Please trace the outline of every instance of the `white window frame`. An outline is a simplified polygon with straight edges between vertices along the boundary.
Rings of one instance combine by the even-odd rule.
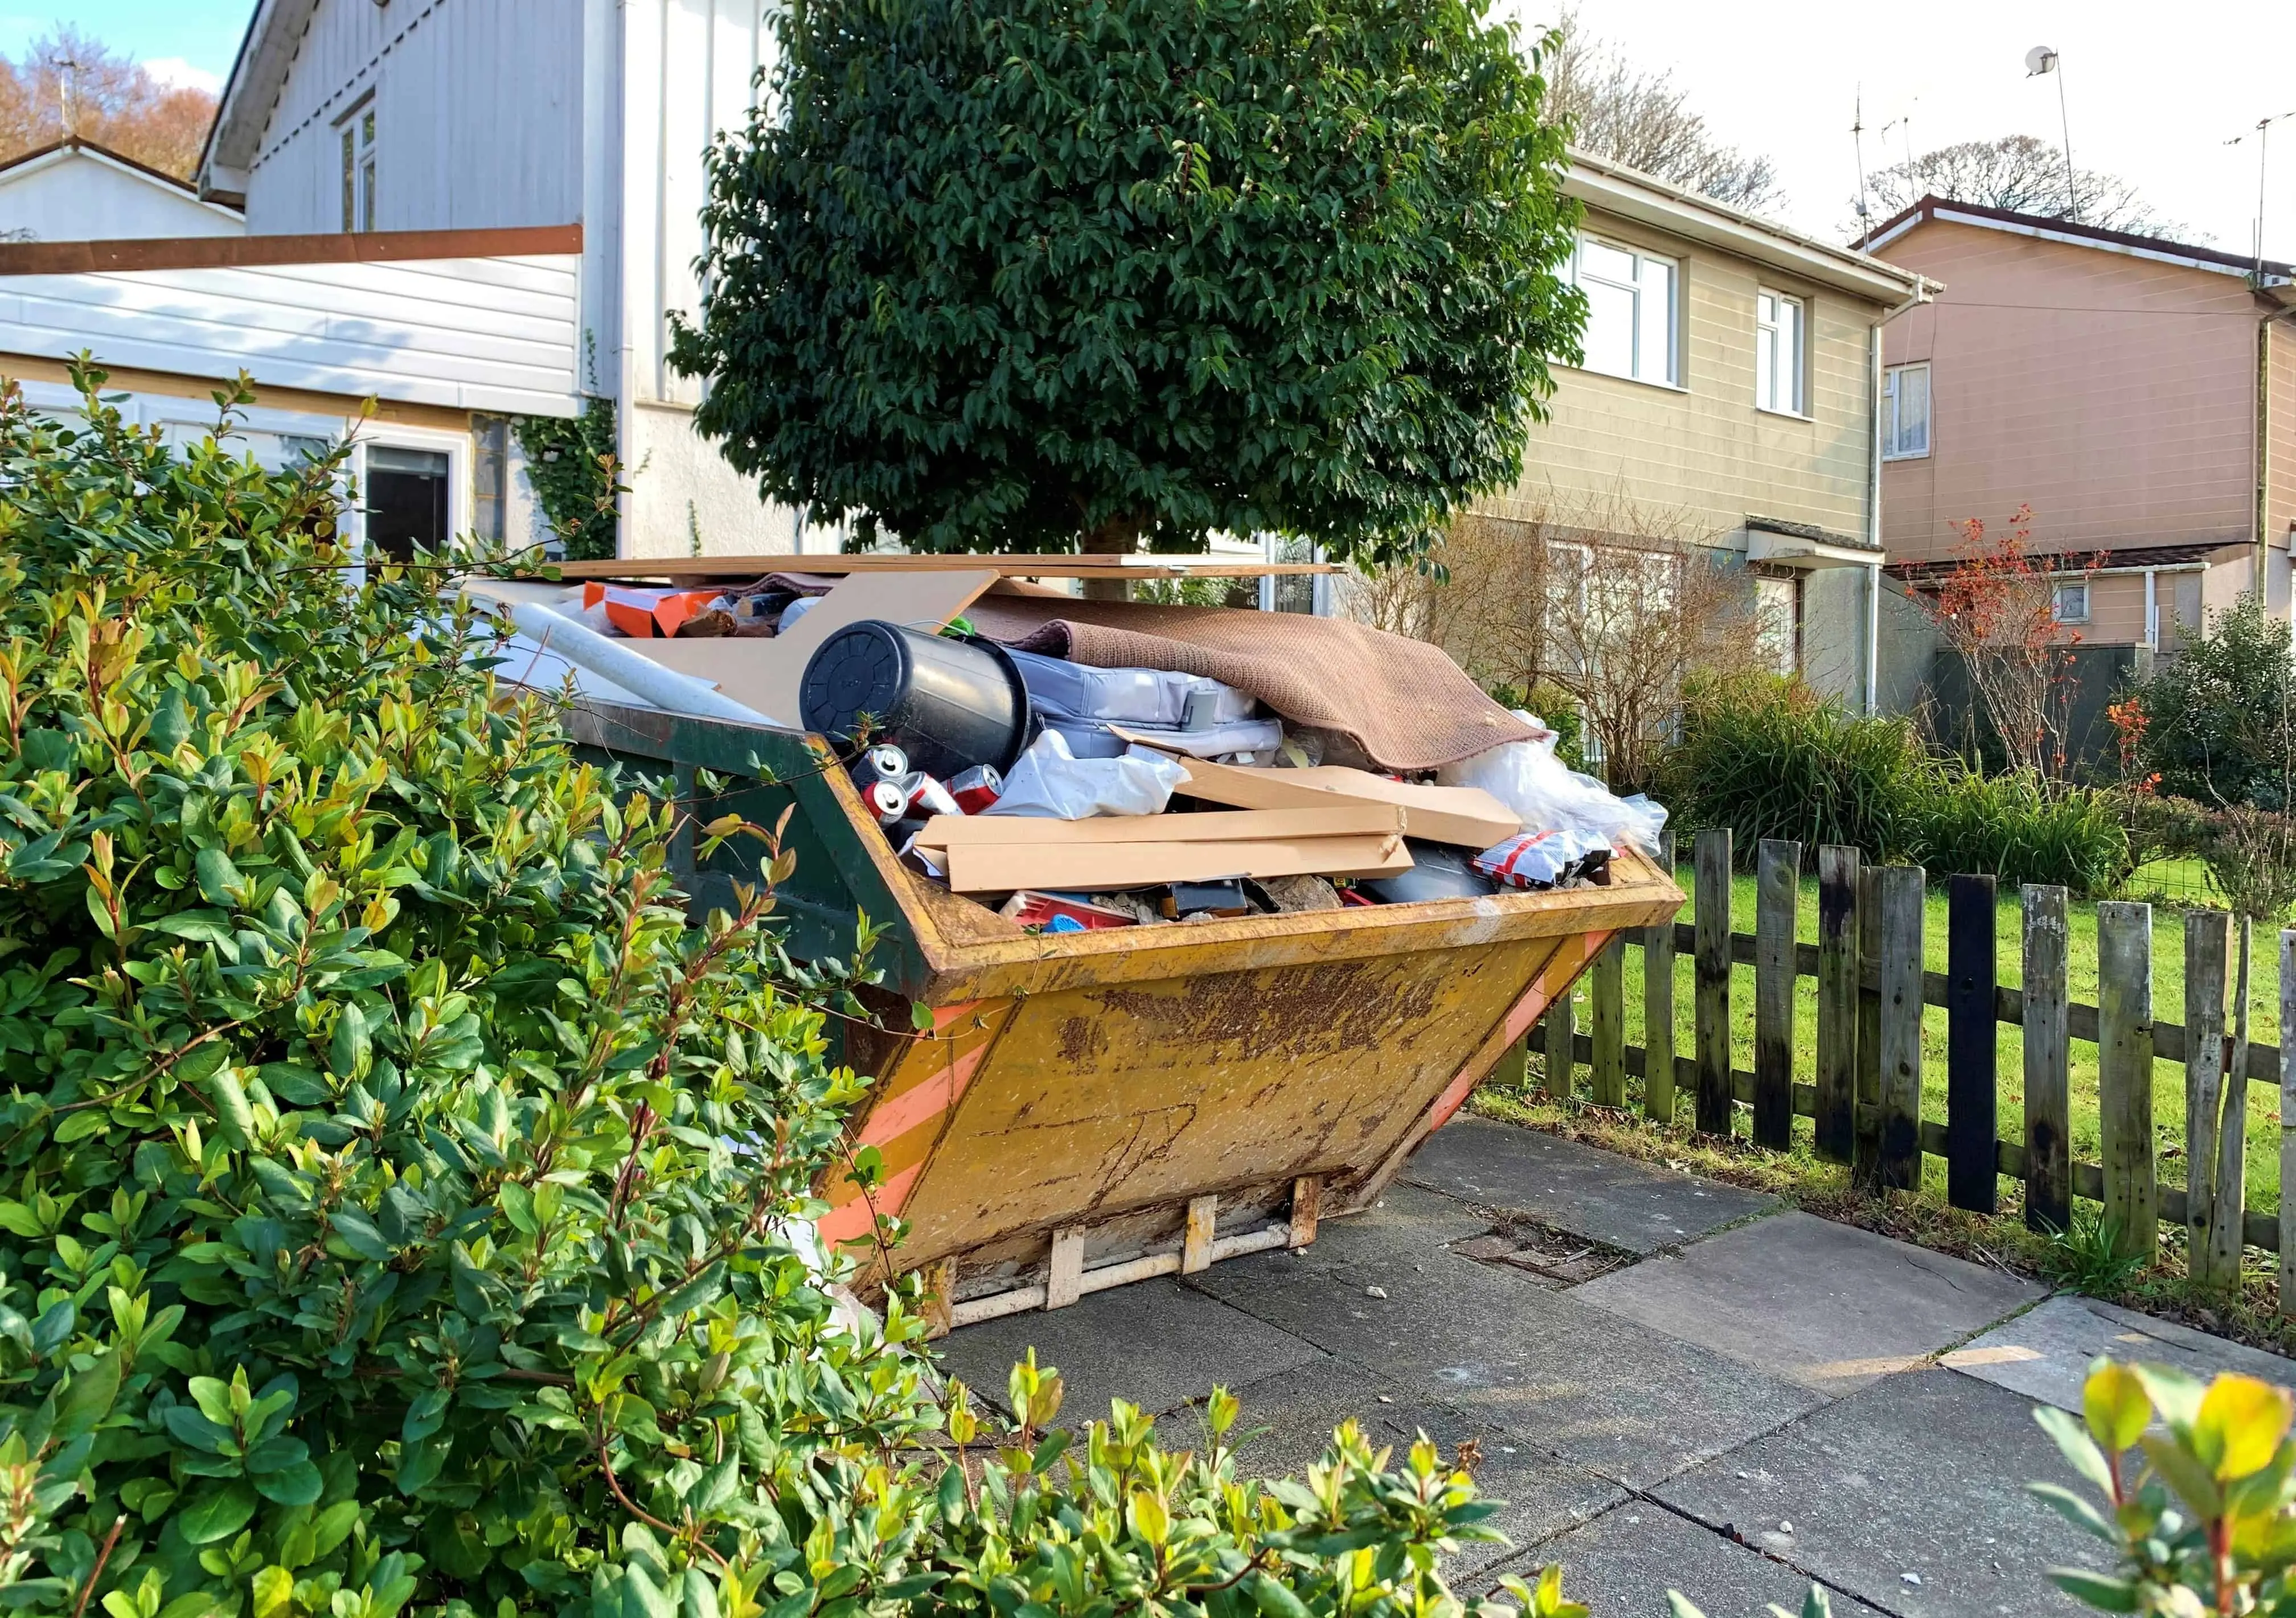
[[[2084,625],[2091,622],[2093,610],[2092,581],[2085,578],[2054,583],[2052,588],[2052,618],[2056,624]],[[2070,592],[2079,592],[2079,609],[2077,613],[2066,612],[2065,608],[2067,594]]]
[[[1881,409],[1882,457],[1885,462],[1929,458],[1934,440],[1934,390],[1931,363],[1923,360],[1886,368]],[[1920,447],[1904,448],[1906,435],[1898,416],[1902,378],[1915,372],[1922,372],[1923,404]]]
[[[342,226],[344,233],[364,233],[378,230],[377,200],[380,141],[375,95],[370,91],[334,122],[340,143]]]
[[[1677,390],[1686,390],[1682,380],[1680,323],[1682,302],[1683,263],[1678,257],[1652,252],[1625,242],[1581,233],[1571,260],[1574,285],[1595,284],[1625,292],[1634,299],[1632,358],[1629,371],[1620,372],[1586,362],[1578,368],[1591,372]],[[1642,301],[1652,293],[1647,283],[1650,266],[1662,266],[1666,272],[1667,305],[1662,320],[1666,351],[1655,373],[1646,363],[1644,339],[1653,324],[1645,315]],[[1585,249],[1589,243],[1633,257],[1635,280],[1628,283],[1585,267]]]
[[[1755,303],[1756,378],[1756,406],[1763,412],[1804,419],[1808,418],[1806,381],[1809,309],[1808,298],[1767,288],[1758,288]],[[1783,318],[1789,310],[1792,315],[1790,323]]]

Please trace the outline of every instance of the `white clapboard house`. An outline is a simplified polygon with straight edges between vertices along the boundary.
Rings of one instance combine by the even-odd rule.
[[[704,150],[714,132],[742,120],[769,35],[766,0],[258,0],[225,91],[192,199],[244,212],[246,234],[226,241],[183,235],[115,241],[92,210],[85,230],[65,233],[49,217],[37,242],[0,243],[0,369],[44,402],[60,399],[64,358],[92,349],[143,418],[196,430],[216,380],[247,368],[263,390],[250,443],[259,454],[292,454],[299,440],[335,433],[369,395],[379,413],[360,434],[371,527],[392,541],[471,530],[517,543],[540,532],[514,429],[518,415],[577,415],[593,393],[612,401],[627,484],[620,545],[632,555],[833,550],[841,534],[803,531],[789,510],[769,506],[689,426],[699,388],[667,370],[668,311],[695,308]]]

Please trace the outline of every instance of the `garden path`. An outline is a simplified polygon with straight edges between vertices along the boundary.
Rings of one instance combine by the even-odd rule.
[[[2022,1279],[1800,1214],[1752,1193],[1489,1120],[1463,1116],[1431,1140],[1376,1209],[1325,1223],[1312,1247],[1231,1261],[1198,1274],[1096,1292],[1067,1310],[1015,1316],[957,1331],[941,1344],[948,1369],[986,1395],[1001,1396],[1008,1367],[1029,1346],[1066,1377],[1065,1419],[1084,1421],[1120,1396],[1163,1416],[1168,1443],[1188,1442],[1195,1399],[1223,1383],[1243,1402],[1242,1466],[1259,1475],[1295,1471],[1315,1461],[1333,1426],[1350,1416],[1398,1450],[1423,1429],[1449,1451],[1472,1438],[1481,1449],[1477,1475],[1513,1547],[1469,1546],[1450,1565],[1462,1592],[1560,1560],[1566,1592],[1603,1618],[1667,1618],[1666,1589],[1678,1588],[1714,1618],[1752,1618],[1773,1600],[1794,1610],[1811,1579],[1832,1589],[1836,1614],[1936,1618],[2080,1612],[2042,1576],[2049,1565],[2096,1564],[2100,1549],[2025,1492],[2029,1480],[2075,1481],[2030,1415],[2036,1400],[2077,1406],[2081,1369],[2096,1352],[2257,1374],[2296,1386],[2296,1363],[2069,1295],[2053,1298]]]

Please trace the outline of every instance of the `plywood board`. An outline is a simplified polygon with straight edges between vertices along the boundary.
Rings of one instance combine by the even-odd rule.
[[[927,571],[854,575],[832,588],[785,633],[770,639],[723,638],[630,640],[629,648],[677,672],[713,682],[723,694],[759,711],[780,726],[802,729],[798,690],[813,652],[836,631],[865,620],[883,620],[936,633],[995,583],[1000,575],[985,568],[960,571]]]
[[[920,846],[932,848],[996,845],[1086,846],[1115,844],[1206,842],[1398,834],[1405,829],[1406,812],[1390,805],[1353,803],[1329,807],[1162,814],[1152,816],[1102,816],[1072,821],[1017,815],[940,816],[929,821],[915,838]]]
[[[1392,834],[1213,843],[1135,843],[1062,846],[1000,845],[961,846],[947,850],[950,885],[956,892],[986,893],[1032,888],[1093,892],[1184,881],[1315,874],[1340,877],[1393,876],[1412,868],[1411,854],[1400,836]]]
[[[1480,789],[1412,784],[1341,766],[1320,766],[1313,769],[1242,768],[1178,756],[1189,777],[1177,790],[1187,796],[1248,809],[1303,808],[1328,804],[1332,796],[1397,805],[1406,811],[1406,833],[1414,838],[1480,849],[1491,846],[1521,829],[1519,819],[1496,797]],[[1111,727],[1119,736],[1144,746],[1155,745],[1148,735]]]

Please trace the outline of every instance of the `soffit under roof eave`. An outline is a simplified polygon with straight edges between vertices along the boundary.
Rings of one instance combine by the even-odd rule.
[[[242,173],[251,167],[288,72],[318,0],[260,0],[219,105],[213,134],[202,159],[201,170],[226,169]]]

